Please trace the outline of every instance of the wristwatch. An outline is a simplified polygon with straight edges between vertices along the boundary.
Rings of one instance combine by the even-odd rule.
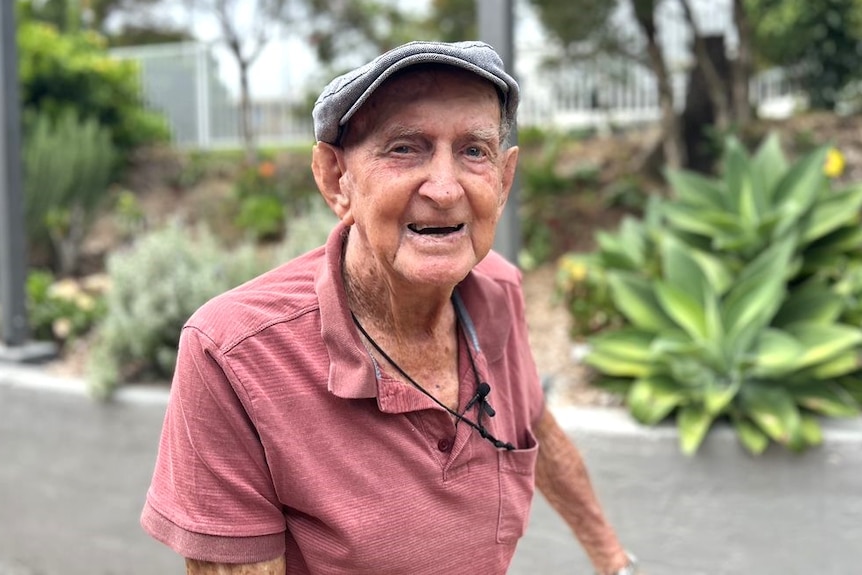
[[[636,557],[630,553],[627,552],[628,563],[625,566],[618,570],[606,575],[638,575],[638,563]]]

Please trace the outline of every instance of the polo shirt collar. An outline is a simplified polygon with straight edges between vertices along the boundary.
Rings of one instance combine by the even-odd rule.
[[[332,231],[325,245],[325,260],[316,273],[315,286],[320,309],[321,335],[330,359],[328,390],[336,396],[347,399],[374,398],[378,397],[378,381],[380,374],[361,341],[349,309],[342,272],[344,249],[349,227],[339,223]],[[511,329],[511,316],[493,308],[494,302],[506,301],[502,287],[489,276],[474,270],[458,285],[454,299],[467,340],[473,351],[479,369],[486,378],[487,364],[502,357]]]

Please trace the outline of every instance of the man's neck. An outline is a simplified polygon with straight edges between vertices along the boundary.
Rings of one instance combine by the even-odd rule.
[[[429,288],[425,289],[404,285],[394,285],[381,274],[372,269],[363,261],[358,263],[348,247],[345,251],[343,277],[349,309],[365,327],[375,333],[382,333],[402,341],[418,341],[450,333],[455,322],[455,315],[451,301],[452,289]]]

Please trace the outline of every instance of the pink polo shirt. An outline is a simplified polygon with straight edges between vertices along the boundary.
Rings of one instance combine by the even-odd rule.
[[[212,300],[195,313],[184,328],[155,470],[141,519],[144,529],[185,557],[217,562],[250,563],[285,555],[288,574],[504,574],[527,524],[532,496],[537,447],[531,428],[543,411],[543,397],[528,342],[519,272],[496,253],[489,254],[456,289],[470,317],[464,321],[459,356],[461,412],[475,393],[477,385],[466,346],[470,346],[481,378],[493,388],[488,398],[497,415],[484,420],[490,434],[517,447],[513,452],[496,448],[463,422],[456,425],[452,417],[419,391],[389,376],[389,366],[376,364],[361,343],[348,309],[340,271],[345,228],[338,226],[325,245]],[[475,421],[475,406],[466,415]]]

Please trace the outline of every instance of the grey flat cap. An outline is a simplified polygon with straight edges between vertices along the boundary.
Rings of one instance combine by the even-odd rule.
[[[312,112],[316,141],[337,144],[342,128],[378,87],[395,72],[416,64],[433,63],[451,65],[470,71],[488,80],[497,86],[503,96],[506,116],[510,123],[514,122],[519,99],[519,86],[505,70],[500,56],[487,44],[476,41],[451,43],[418,41],[405,44],[386,52],[367,64],[334,79],[325,87],[315,104]]]

